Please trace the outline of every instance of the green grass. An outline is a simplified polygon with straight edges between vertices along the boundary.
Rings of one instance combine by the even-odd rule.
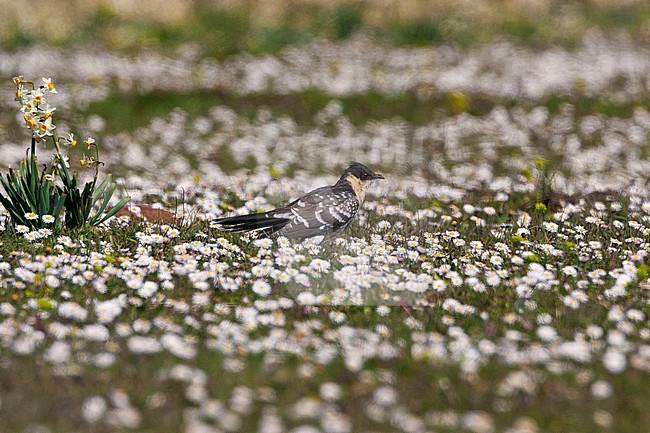
[[[594,114],[610,117],[629,118],[637,107],[647,107],[650,103],[647,97],[634,101],[620,102],[600,97],[585,96],[579,92],[562,95],[552,95],[540,100],[504,99],[485,98],[480,95],[470,95],[460,92],[438,93],[429,97],[422,97],[413,92],[393,94],[383,94],[372,91],[341,97],[333,96],[321,91],[313,89],[284,95],[265,92],[248,95],[239,95],[223,91],[198,92],[186,94],[159,92],[144,94],[125,94],[113,92],[104,100],[92,103],[84,110],[84,114],[98,114],[107,120],[107,132],[130,131],[147,125],[152,119],[162,117],[175,108],[180,108],[192,117],[206,116],[210,108],[219,105],[231,108],[244,118],[250,120],[255,119],[260,109],[267,109],[276,117],[288,116],[302,127],[314,127],[314,117],[331,102],[336,101],[342,104],[342,113],[356,126],[362,126],[370,122],[394,119],[400,119],[414,126],[425,125],[457,114],[466,113],[476,116],[485,116],[499,106],[508,109],[519,107],[527,111],[538,106],[546,107],[551,115],[558,113],[563,104],[571,104],[577,117]]]

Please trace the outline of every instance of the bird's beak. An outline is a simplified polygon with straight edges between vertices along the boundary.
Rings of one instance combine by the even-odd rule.
[[[376,173],[375,172],[373,179],[385,179],[385,178],[382,174]]]

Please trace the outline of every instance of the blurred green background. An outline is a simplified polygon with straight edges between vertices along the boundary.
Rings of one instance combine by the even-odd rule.
[[[650,3],[642,0],[489,0],[466,1],[446,0],[434,1],[412,0],[293,0],[261,1],[153,0],[140,2],[120,0],[54,0],[33,5],[6,0],[0,3],[0,42],[4,50],[15,50],[35,44],[75,47],[100,45],[109,50],[126,53],[141,49],[172,50],[186,43],[198,43],[203,55],[221,58],[243,51],[254,53],[274,52],[289,44],[299,44],[319,38],[342,40],[361,33],[391,44],[404,45],[422,45],[449,43],[469,47],[503,37],[535,48],[558,44],[567,47],[575,46],[591,28],[610,36],[625,36],[644,44],[650,41]]]
[[[579,47],[588,35],[601,35],[608,40],[622,40],[627,45],[650,46],[650,3],[642,0],[479,0],[475,1],[371,0],[291,0],[265,1],[154,0],[141,2],[121,0],[54,0],[34,5],[6,0],[0,0],[0,46],[5,53],[14,53],[27,48],[42,47],[44,57],[49,46],[63,51],[90,50],[128,58],[144,51],[155,52],[165,56],[191,58],[196,64],[203,58],[222,60],[239,53],[258,55],[278,53],[282,48],[326,40],[334,42],[364,37],[387,47],[427,47],[443,45],[469,50],[500,41],[508,41],[524,48],[541,51],[559,47],[569,50]],[[106,133],[131,130],[178,107],[193,115],[202,115],[217,102],[253,118],[259,106],[268,106],[274,114],[288,115],[301,124],[308,124],[334,97],[316,90],[283,95],[267,94],[242,95],[218,89],[206,96],[205,92],[138,92],[131,94],[114,89],[109,96],[88,106],[75,106],[82,116],[98,114],[106,121]],[[437,118],[465,112],[482,116],[497,106],[544,105],[553,113],[565,102],[571,102],[580,114],[591,113],[627,117],[640,102],[643,106],[648,101],[615,101],[607,96],[586,96],[580,91],[584,84],[577,82],[575,94],[563,93],[538,101],[496,99],[479,94],[429,92],[427,96],[410,93],[378,94],[373,92],[357,93],[334,98],[341,101],[345,115],[356,124],[399,116],[409,123],[422,124]],[[14,127],[14,105],[7,110],[0,105],[0,124],[6,132]],[[16,142],[22,135],[0,133],[0,137]],[[94,85],[93,76],[79,76],[78,80]],[[10,92],[10,77],[5,77],[2,88]],[[56,75],[56,83],[67,84],[66,79]],[[56,116],[67,116],[61,109]],[[20,67],[11,73],[23,73]]]

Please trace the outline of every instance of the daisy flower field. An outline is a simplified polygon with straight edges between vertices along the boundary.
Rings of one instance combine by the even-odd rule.
[[[442,1],[438,12],[419,11],[417,2],[369,2],[363,13],[354,2],[298,2],[291,15],[288,7],[250,10],[168,1],[155,18],[146,7],[86,2],[73,11],[61,4],[56,15],[29,15],[34,20],[60,19],[61,25],[47,34],[6,1],[0,37],[0,77],[8,77],[0,88],[0,169],[4,180],[25,158],[31,137],[40,166],[64,167],[84,182],[108,172],[107,189],[88,210],[92,224],[67,225],[59,171],[44,167],[42,180],[57,198],[50,213],[31,210],[11,219],[7,206],[0,209],[0,432],[260,432],[264,433],[445,432],[497,433],[646,431],[650,429],[650,143],[650,50],[644,2],[549,1],[534,10],[503,0],[501,13],[480,1],[482,16]],[[334,183],[351,160],[362,162],[387,177],[371,185],[357,219],[339,236],[321,242],[221,231],[217,218],[271,210],[321,186]],[[395,7],[391,20],[372,11]],[[75,30],[67,15],[88,23]],[[35,88],[20,85],[32,78]]]

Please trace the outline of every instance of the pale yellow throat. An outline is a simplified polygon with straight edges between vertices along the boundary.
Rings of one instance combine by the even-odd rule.
[[[360,204],[364,202],[365,199],[366,185],[365,183],[355,176],[349,173],[346,179],[350,184]]]

